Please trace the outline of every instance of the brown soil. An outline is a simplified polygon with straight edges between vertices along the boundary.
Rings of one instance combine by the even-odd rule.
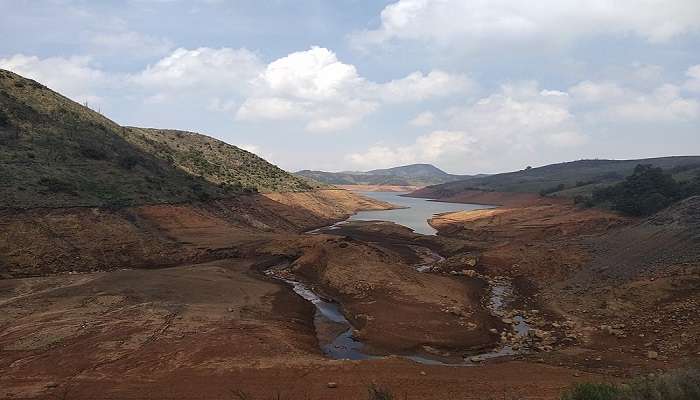
[[[368,385],[376,383],[410,399],[441,399],[455,397],[470,399],[499,398],[554,399],[562,388],[577,380],[598,380],[602,378],[563,368],[513,362],[490,364],[469,368],[430,366],[397,359],[356,362],[327,360],[320,356],[311,324],[312,307],[278,283],[261,278],[244,260],[223,260],[215,262],[157,270],[134,270],[0,280],[0,322],[2,326],[0,368],[0,398],[131,399],[156,398],[233,398],[244,393],[254,399],[272,398],[278,394],[285,399],[364,398]],[[337,389],[327,389],[327,382],[337,382]]]
[[[613,280],[597,277],[602,255],[624,253],[624,243],[644,243],[644,235],[669,238],[660,244],[666,246],[688,228],[678,222],[633,221],[601,210],[580,210],[569,204],[491,193],[483,196],[513,204],[507,208],[441,215],[430,222],[441,234],[427,237],[390,223],[349,223],[329,234],[308,235],[301,232],[339,220],[358,209],[389,207],[338,190],[314,193],[258,196],[202,204],[146,206],[116,212],[87,208],[1,212],[0,259],[6,279],[0,281],[0,398],[235,398],[245,392],[251,400],[279,397],[286,399],[364,398],[371,382],[388,387],[400,398],[417,399],[556,399],[564,386],[580,380],[603,380],[671,367],[696,357],[700,349],[700,322],[697,311],[700,282],[697,259],[657,257],[648,273],[615,275]],[[485,282],[495,276],[511,276],[516,292],[511,306],[547,335],[538,352],[486,362],[473,367],[428,366],[397,358],[362,361],[328,361],[319,350],[313,324],[314,308],[281,283],[261,274],[262,268],[286,260],[291,261],[290,271],[317,291],[337,301],[370,351],[460,357],[476,349],[493,346],[506,325],[484,311]],[[418,273],[411,267],[429,258],[430,249],[446,257],[429,273]],[[453,275],[465,269],[476,269],[477,276]],[[681,209],[672,215],[689,218]]]
[[[545,205],[522,202],[519,195],[514,202],[519,206],[442,215],[431,220],[431,224],[443,235],[464,240],[473,246],[478,254],[477,271],[492,276],[510,276],[520,283],[521,301],[528,307],[538,309],[542,317],[539,325],[545,330],[567,337],[568,345],[555,344],[555,351],[543,354],[544,362],[621,375],[630,375],[683,364],[700,356],[700,317],[693,310],[700,295],[700,258],[697,251],[698,224],[696,198],[644,221],[633,220],[605,211],[593,209],[579,209],[571,205],[559,203]],[[506,196],[489,192],[488,197]]]

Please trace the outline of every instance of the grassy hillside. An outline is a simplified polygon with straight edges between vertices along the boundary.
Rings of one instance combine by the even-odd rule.
[[[464,179],[471,177],[467,176],[455,175],[449,174],[430,164],[413,164],[404,166],[385,169],[380,169],[363,172],[340,172],[336,173],[320,171],[304,170],[296,172],[295,175],[315,180],[315,181],[337,185],[386,185],[409,186],[421,186],[432,185]]]
[[[251,154],[200,135],[167,135],[162,131],[142,130],[122,127],[86,107],[82,106],[34,81],[5,70],[0,70],[0,208],[15,207],[110,206],[187,201],[233,196],[239,193],[257,190],[308,190],[310,186]],[[183,152],[165,150],[167,146],[157,145],[161,140],[168,140],[175,149],[182,148]]]
[[[547,195],[573,197],[579,195],[590,195],[594,189],[618,183],[631,174],[638,164],[651,164],[661,168],[673,174],[674,178],[682,180],[690,179],[700,172],[700,156],[686,156],[682,157],[670,157],[633,160],[585,160],[556,164],[513,172],[473,178],[434,186],[427,188],[433,196],[446,197],[451,196],[466,190],[477,190],[515,192],[542,193]]]
[[[236,190],[253,190],[262,192],[285,191],[304,191],[312,189],[314,185],[303,179],[292,175],[252,153],[207,136],[191,132],[171,130],[136,128],[128,128],[123,135],[127,140],[143,150],[193,175],[204,178],[209,182]]]

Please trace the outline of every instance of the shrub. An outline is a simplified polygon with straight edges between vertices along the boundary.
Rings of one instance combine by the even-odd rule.
[[[1,109],[0,110],[0,126],[5,127],[11,126],[10,125],[10,119],[6,113]]]
[[[687,368],[674,371],[656,377],[636,380],[622,393],[621,400],[691,400],[700,399],[700,368]]]
[[[130,170],[134,168],[135,166],[139,164],[139,158],[135,156],[131,155],[127,155],[119,158],[118,163],[119,166],[124,169]]]
[[[626,214],[636,216],[643,216],[650,215],[668,206],[683,197],[681,185],[669,175],[663,172],[662,168],[639,164],[635,169],[633,173],[622,182],[612,186],[596,189],[593,193],[593,203],[598,204],[610,204],[611,208]]]
[[[620,393],[619,389],[609,384],[585,383],[575,385],[572,389],[570,389],[562,396],[562,400],[617,400]]]
[[[80,154],[87,158],[95,160],[104,160],[108,158],[107,152],[103,149],[93,144],[80,144]]]
[[[563,394],[561,400],[695,400],[700,399],[700,367],[690,367],[669,372],[659,376],[638,379],[629,384],[622,387],[617,387],[609,384],[591,383],[577,384]]]
[[[566,188],[565,184],[559,184],[557,185],[552,187],[546,188],[541,190],[539,194],[542,196],[546,196],[553,193],[563,190]]]
[[[44,177],[39,180],[38,184],[45,187],[49,192],[56,193],[63,193],[74,194],[75,187],[72,183],[62,180],[58,178],[50,177]]]

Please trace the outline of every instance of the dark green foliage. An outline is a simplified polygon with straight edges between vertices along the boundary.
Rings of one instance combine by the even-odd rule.
[[[561,400],[695,400],[700,399],[700,370],[696,367],[690,367],[669,372],[662,375],[636,379],[627,385],[615,386],[608,384],[591,383],[577,384],[563,394]]]
[[[124,169],[129,170],[133,169],[135,166],[139,164],[139,158],[133,155],[124,155],[119,158],[118,163],[119,166]]]
[[[6,127],[10,126],[10,119],[9,117],[4,110],[0,109],[0,127]]]
[[[570,389],[562,396],[562,400],[617,400],[620,393],[619,389],[611,385],[607,384],[585,383],[575,385],[572,389]]]
[[[700,399],[700,369],[696,368],[686,368],[661,375],[661,376],[636,380],[625,389],[622,394],[619,400],[693,400]]]
[[[105,160],[109,158],[109,156],[105,149],[98,145],[89,143],[84,143],[80,145],[80,154],[85,157],[94,160]]]
[[[69,182],[53,177],[44,177],[39,180],[38,184],[44,187],[48,192],[55,193],[61,193],[74,194],[76,189],[75,185]]]
[[[538,193],[542,196],[546,196],[550,194],[564,190],[567,186],[564,184],[558,184],[558,185],[543,189]]]
[[[644,216],[652,214],[683,198],[684,194],[681,184],[675,181],[671,175],[665,173],[661,168],[640,164],[635,168],[633,173],[622,182],[612,186],[598,189],[593,192],[592,202],[597,205],[604,204],[609,204],[611,208],[628,215],[637,216]]]
[[[639,160],[582,160],[550,165],[512,172],[464,179],[431,187],[431,193],[438,193],[442,197],[449,197],[467,190],[482,190],[508,192],[538,193],[543,189],[553,188],[560,184],[566,185],[565,190],[555,194],[559,197],[590,196],[593,190],[599,187],[618,183],[634,172],[634,168],[639,164],[651,164],[673,173],[674,169],[683,170],[685,175],[689,175],[700,162],[700,156],[680,156],[676,157],[667,157]]]

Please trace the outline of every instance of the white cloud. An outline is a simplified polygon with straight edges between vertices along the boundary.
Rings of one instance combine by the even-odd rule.
[[[147,87],[167,91],[175,91],[179,90],[217,92],[245,91],[252,80],[256,78],[262,68],[262,64],[256,55],[247,49],[236,49],[224,48],[216,49],[204,47],[192,50],[179,48],[153,65],[149,65],[145,70],[131,77],[132,82]]]
[[[642,92],[632,89],[623,87],[613,82],[600,82],[584,81],[569,89],[575,101],[588,104],[590,114],[589,119],[637,122],[674,122],[691,120],[700,117],[700,103],[697,99],[683,97],[678,86],[670,84],[665,84],[658,87],[649,92]]]
[[[269,64],[261,76],[261,82],[265,88],[279,95],[294,97],[302,99],[319,101],[333,99],[350,94],[359,88],[366,82],[359,77],[354,66],[340,62],[332,51],[319,47],[312,47],[310,50],[292,53]]]
[[[470,91],[474,85],[468,78],[462,75],[454,75],[438,70],[434,70],[427,74],[419,72],[414,72],[401,79],[395,80],[382,84],[376,85],[375,89],[378,93],[378,96],[387,102],[398,102],[421,101],[433,97],[443,96],[458,93],[462,93]]]
[[[302,103],[294,102],[283,98],[275,97],[260,97],[247,99],[240,107],[237,112],[237,118],[241,120],[263,120],[267,119],[272,120],[303,119],[308,115],[307,107]]]
[[[439,162],[443,165],[451,165],[462,169],[466,164],[484,168],[502,163],[510,164],[515,159],[526,159],[534,153],[554,151],[564,148],[573,148],[587,142],[587,136],[582,133],[570,109],[570,101],[567,93],[554,90],[540,90],[536,82],[531,81],[505,85],[497,92],[464,106],[451,108],[443,113],[450,130],[433,132],[419,137],[410,145],[401,146],[375,145],[363,152],[348,155],[347,160],[359,167],[368,168],[419,162]]]
[[[372,82],[359,75],[357,69],[352,65],[341,62],[332,51],[319,47],[313,47],[308,50],[293,53],[272,62],[252,81],[253,95],[247,98],[236,113],[236,118],[240,120],[296,120],[305,122],[305,130],[316,132],[338,131],[353,127],[384,104],[403,102],[416,102],[471,90],[471,81],[462,75],[452,75],[443,71],[432,71],[427,74],[415,72],[404,78],[384,83]]]
[[[574,98],[579,101],[597,103],[602,102],[614,101],[625,96],[625,91],[617,84],[613,82],[602,82],[582,81],[568,90]]]
[[[686,75],[689,79],[685,82],[684,87],[687,90],[695,92],[700,92],[700,65],[696,65],[691,67],[686,71]]]
[[[19,54],[0,59],[0,68],[9,70],[28,78],[33,79],[74,100],[81,103],[86,101],[92,103],[98,102],[100,98],[97,94],[99,90],[109,84],[108,76],[99,69],[93,66],[92,59],[88,57],[76,57],[65,58],[59,57],[41,58]]]
[[[358,167],[367,168],[377,168],[422,162],[428,163],[437,161],[443,157],[453,154],[462,154],[469,151],[469,141],[464,132],[452,131],[434,131],[428,134],[418,137],[414,144],[395,148],[382,145],[371,146],[365,153],[352,153],[345,158]]]
[[[163,101],[175,94],[194,97],[207,101],[209,110],[232,112],[235,104],[239,105],[235,113],[236,119],[243,121],[297,121],[303,124],[306,130],[313,132],[337,131],[347,129],[357,124],[384,104],[422,101],[433,98],[471,91],[472,83],[467,77],[436,70],[428,73],[414,72],[403,78],[383,83],[372,82],[359,75],[355,66],[340,61],[332,50],[315,46],[307,50],[292,53],[266,64],[253,53],[245,49],[220,48],[178,49],[141,72],[130,77],[131,83],[160,92],[151,96],[152,101]]]
[[[578,0],[540,0],[535,4],[518,0],[478,0],[474,1],[452,0],[400,0],[385,7],[381,13],[381,22],[379,28],[355,34],[354,40],[361,45],[386,42],[392,39],[430,41],[444,44],[457,42],[462,47],[491,46],[498,41],[548,40],[568,40],[581,37],[593,37],[603,34],[639,36],[651,42],[663,42],[680,35],[698,31],[700,27],[700,3],[696,0],[615,0],[594,0],[583,3]]]
[[[433,124],[435,119],[435,115],[431,112],[422,112],[412,119],[409,123],[414,126],[421,126],[419,127],[429,126]]]
[[[617,117],[626,119],[630,121],[645,122],[673,122],[691,120],[700,117],[700,102],[694,99],[680,97],[680,89],[674,85],[667,84],[659,87],[650,94],[637,94],[623,102],[613,105],[610,110],[611,114]]]
[[[543,145],[554,146],[567,146],[580,144],[585,140],[585,136],[579,132],[575,119],[569,108],[570,104],[568,97],[562,91],[540,90],[535,82],[522,82],[502,86],[500,92],[481,99],[472,105],[453,109],[449,111],[451,125],[467,132],[485,149],[492,151],[499,148],[504,152],[530,151]]]

